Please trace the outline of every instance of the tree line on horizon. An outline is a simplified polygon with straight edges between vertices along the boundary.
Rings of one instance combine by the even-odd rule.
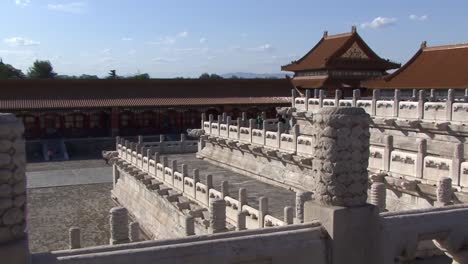
[[[139,73],[129,76],[121,76],[117,74],[116,70],[110,70],[107,76],[103,78],[98,77],[97,75],[83,74],[78,76],[74,75],[60,75],[55,72],[52,65],[50,61],[46,60],[36,60],[30,68],[29,66],[28,72],[25,74],[20,70],[9,64],[4,63],[0,57],[0,80],[3,79],[132,79],[139,80],[152,79],[148,73]],[[197,79],[224,79],[224,77],[220,75],[216,74],[203,73]],[[233,75],[228,79],[240,79],[242,78],[235,75]],[[182,77],[176,77],[173,79],[192,79],[194,78]]]

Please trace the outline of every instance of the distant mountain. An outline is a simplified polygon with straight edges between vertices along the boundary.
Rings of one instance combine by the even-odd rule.
[[[236,72],[232,73],[227,73],[220,75],[224,78],[231,78],[232,76],[236,76],[239,78],[247,79],[258,78],[285,78],[286,73],[264,73],[258,74],[260,73],[239,72]]]

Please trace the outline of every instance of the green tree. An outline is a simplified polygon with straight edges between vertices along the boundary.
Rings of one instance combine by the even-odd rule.
[[[116,70],[110,70],[108,74],[107,80],[108,79],[115,79],[119,78],[117,74],[116,75]]]
[[[25,76],[22,71],[13,67],[12,65],[3,63],[3,62],[0,58],[0,79],[21,79],[25,78]]]
[[[204,73],[200,75],[199,79],[223,79],[223,77],[219,75],[215,74]]]
[[[29,67],[28,76],[29,78],[40,79],[48,79],[55,78],[57,74],[53,71],[53,68],[50,62],[51,61],[42,61],[36,60],[30,68]]]
[[[98,79],[100,78],[96,75],[93,75],[83,74],[78,77],[80,79]]]
[[[136,74],[132,76],[127,77],[127,79],[138,79],[136,80],[150,79],[150,75],[148,73],[145,73],[141,74]]]
[[[199,78],[200,79],[210,79],[210,74],[208,73],[204,73],[200,75]]]

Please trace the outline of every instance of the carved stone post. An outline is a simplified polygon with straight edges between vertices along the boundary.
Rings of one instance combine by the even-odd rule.
[[[184,179],[186,177],[188,177],[188,165],[184,164],[182,164],[182,190],[181,190],[183,194],[185,190],[185,186]]]
[[[146,152],[147,162],[147,168],[146,168],[149,173],[150,170],[150,160],[152,156],[153,151],[152,148],[147,148],[147,154]]]
[[[121,138],[118,136],[116,136],[116,149],[117,151],[120,143],[121,143],[120,140]]]
[[[372,105],[371,112],[371,116],[376,116],[377,102],[380,98],[380,90],[376,89],[374,91],[373,89]]]
[[[395,89],[394,92],[394,96],[393,113],[393,117],[397,118],[399,115],[399,103],[401,99],[401,94],[399,89]]]
[[[239,188],[239,198],[238,196],[239,201],[239,205],[238,209],[239,213],[242,212],[242,207],[247,204],[247,192],[245,188]]]
[[[318,171],[313,175],[315,186],[313,200],[305,202],[304,209],[304,222],[308,222],[318,219],[330,237],[329,264],[354,263],[360,263],[364,264],[379,263],[377,259],[379,243],[375,243],[379,238],[379,223],[378,208],[367,203],[368,179],[369,139],[369,115],[361,108],[347,107],[345,108],[323,108],[312,117],[313,121],[316,140],[313,144],[314,151],[313,168]]]
[[[252,142],[252,129],[253,129],[257,128],[255,126],[255,120],[253,119],[249,119],[249,142]]]
[[[310,89],[306,89],[305,94],[305,111],[308,111],[309,106],[308,102],[311,95],[310,94]]]
[[[461,143],[457,143],[454,147],[454,151],[452,159],[451,174],[451,178],[452,178],[455,185],[461,185],[461,175],[460,170],[461,164],[464,158],[464,145]]]
[[[325,97],[325,95],[324,90],[320,89],[319,92],[319,107],[322,108],[323,106],[323,101]]]
[[[383,166],[384,171],[390,171],[391,153],[393,149],[393,136],[391,135],[384,135],[384,142],[385,146],[383,156]]]
[[[160,162],[160,154],[157,152],[155,152],[154,155],[153,159],[154,159],[156,164]]]
[[[129,225],[129,238],[131,242],[137,242],[141,240],[140,235],[140,227],[138,222],[131,222]]]
[[[296,200],[295,204],[296,214],[296,222],[299,223],[303,223],[304,221],[304,203],[312,199],[312,194],[311,192],[297,191],[296,194]]]
[[[453,89],[449,89],[447,94],[446,109],[446,121],[451,121],[452,119],[452,106],[455,99],[455,90]]]
[[[227,114],[228,113],[224,112],[222,114],[222,121],[221,119],[222,123],[225,123],[227,120]]]
[[[172,165],[171,163],[172,171],[172,178],[171,182],[172,186],[174,186],[175,178],[175,172],[176,172],[178,167],[177,162],[177,160],[172,160]]]
[[[138,144],[142,144],[143,142],[143,136],[142,135],[138,135]]]
[[[198,169],[193,169],[193,190],[194,198],[196,198],[196,183],[199,182],[200,182],[199,171]]]
[[[259,219],[258,217],[259,224],[259,228],[263,228],[264,227],[265,217],[268,213],[268,198],[266,197],[260,197],[259,200]]]
[[[320,89],[314,89],[314,98],[319,98]]]
[[[314,197],[317,201],[327,204],[341,206],[357,206],[365,204],[367,199],[367,192],[368,178],[367,171],[369,155],[369,117],[362,108],[323,108],[312,118],[317,132],[317,139],[314,146],[315,151],[314,168],[318,168],[318,176],[321,180],[317,181],[316,190]],[[338,171],[348,173],[335,173]],[[353,186],[349,189],[345,186]]]
[[[370,204],[372,204],[378,207],[381,212],[385,211],[386,207],[386,188],[385,183],[379,182],[373,182],[371,186],[370,195]]]
[[[118,244],[127,243],[129,242],[128,213],[127,209],[122,207],[115,207],[110,210],[110,244],[113,245]]]
[[[285,207],[284,208],[284,218],[283,220],[286,225],[290,225],[293,224],[294,218],[294,211],[293,207],[289,206]]]
[[[419,92],[418,103],[418,119],[422,120],[424,117],[424,102],[425,104],[426,95],[424,90],[420,90]]]
[[[338,89],[336,89],[335,92],[335,107],[339,107],[339,102],[342,97],[342,91]]]
[[[12,114],[0,113],[0,217],[0,262],[16,264],[23,263],[27,263],[29,252],[27,240],[27,235],[25,231],[26,225],[26,179],[25,172],[26,164],[25,143],[23,137],[24,128],[23,123]]]
[[[292,102],[292,107],[295,107],[295,100],[297,96],[296,90],[294,89],[291,90]]]
[[[221,186],[222,197],[225,198],[223,197],[229,196],[229,186],[228,181],[222,181]]]
[[[206,204],[210,204],[209,190],[213,188],[213,179],[212,175],[207,175],[206,178],[206,186],[207,190],[206,190],[208,195],[207,196],[207,200]]]
[[[213,233],[218,233],[227,231],[226,226],[226,203],[224,199],[212,199],[209,204],[210,218],[210,231]]]
[[[242,120],[242,126],[246,126],[245,125],[248,120],[247,118],[247,114],[246,112],[242,112],[241,114]]]
[[[441,177],[438,181],[436,193],[437,193],[437,199],[436,206],[445,206],[451,204],[452,200],[452,179],[448,177]]]
[[[242,212],[238,212],[237,215],[237,222],[236,231],[246,230],[246,215]]]
[[[430,92],[430,96],[429,98],[431,102],[437,101],[436,100],[435,90],[436,91],[435,89],[431,89]]]
[[[195,235],[195,224],[194,217],[192,216],[187,216],[185,219],[185,234],[186,236],[190,236]]]
[[[418,90],[416,89],[412,89],[412,98],[410,98],[414,101],[416,101],[418,97]]]
[[[360,100],[361,96],[360,91],[359,89],[355,89],[354,91],[353,89],[353,94],[352,105],[353,107],[357,107],[357,101]]]
[[[208,121],[206,119],[206,113],[202,113],[201,116],[201,129],[204,129],[204,122]]]
[[[165,136],[164,135],[160,135],[160,143],[164,142],[165,140]]]
[[[424,139],[422,139],[418,138],[417,141],[418,146],[418,150],[416,164],[416,177],[421,179],[423,178],[424,164],[424,159],[426,155],[427,149],[427,141]]]
[[[81,248],[81,233],[79,228],[77,227],[71,227],[69,230],[69,248],[72,249],[76,249]]]

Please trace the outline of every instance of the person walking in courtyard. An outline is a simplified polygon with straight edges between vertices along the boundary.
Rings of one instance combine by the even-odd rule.
[[[257,125],[258,129],[263,129],[263,119],[261,115],[259,114],[258,113],[256,120]]]

